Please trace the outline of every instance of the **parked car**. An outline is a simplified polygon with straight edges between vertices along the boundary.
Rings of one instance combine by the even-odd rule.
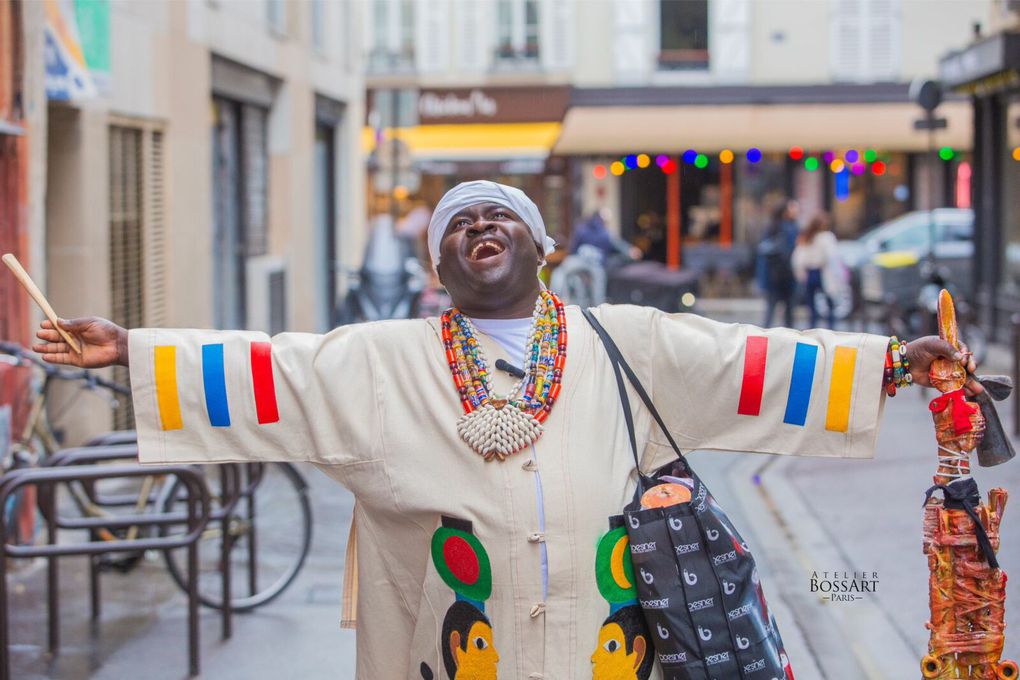
[[[838,242],[839,253],[850,270],[856,288],[864,302],[887,302],[890,295],[905,303],[912,302],[924,281],[920,266],[930,255],[931,225],[934,220],[934,254],[936,263],[964,296],[970,297],[970,286],[973,249],[974,215],[971,209],[943,208],[932,211],[913,211],[880,225],[856,240]]]

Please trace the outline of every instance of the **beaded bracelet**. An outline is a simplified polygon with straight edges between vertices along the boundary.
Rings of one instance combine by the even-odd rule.
[[[912,384],[909,361],[906,354],[907,342],[899,340],[896,336],[891,336],[886,354],[883,384],[889,396],[895,396],[897,389],[906,387]]]

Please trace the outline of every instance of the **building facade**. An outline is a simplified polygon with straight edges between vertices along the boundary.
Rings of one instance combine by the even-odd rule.
[[[649,222],[682,231],[684,242],[735,243],[756,241],[774,209],[787,197],[799,198],[805,218],[822,209],[832,213],[836,234],[850,238],[909,209],[958,204],[958,184],[969,182],[970,108],[963,97],[944,103],[939,112],[949,123],[930,140],[943,157],[930,153],[928,135],[913,128],[922,111],[909,98],[909,84],[917,77],[935,77],[934,58],[956,40],[966,40],[976,22],[987,22],[991,2],[914,2],[895,0],[836,0],[819,2],[726,0],[623,0],[594,4],[586,15],[573,97],[554,151],[581,160],[581,213],[591,212],[605,201],[618,212],[624,236]]]
[[[975,237],[974,282],[981,322],[986,330],[1002,339],[1007,339],[1014,315],[1020,312],[1020,194],[1017,190],[1020,185],[1020,2],[1001,0],[996,3],[988,30],[943,56],[940,62],[940,78],[946,86],[969,98],[973,108],[974,190],[973,196],[976,222]]]
[[[536,192],[565,237],[574,221],[606,207],[611,227],[632,239],[651,223],[654,231],[680,230],[685,242],[735,243],[755,241],[773,208],[786,196],[799,197],[808,213],[824,209],[833,213],[837,234],[850,237],[912,208],[959,204],[970,172],[970,107],[964,97],[945,102],[938,113],[950,122],[931,139],[945,160],[930,153],[928,135],[913,128],[921,110],[908,97],[912,79],[934,75],[937,56],[988,20],[992,0],[942,0],[922,3],[903,0],[615,0],[608,2],[521,0],[418,2],[411,0],[373,0],[365,17],[369,96],[382,91],[400,112],[393,118],[386,103],[368,108],[365,149],[371,153],[392,134],[408,141],[411,187],[382,181],[369,198],[380,212],[392,208],[390,188],[398,186],[398,211],[437,200],[439,189],[463,178],[496,175]],[[512,137],[504,126],[486,131],[484,149],[466,149],[436,165],[422,135],[422,111],[472,111],[475,120],[459,119],[442,132],[468,142],[484,117],[486,100],[519,98],[542,108],[539,89],[570,88],[563,118]],[[526,154],[531,160],[528,175],[503,172],[502,164]],[[471,165],[471,152],[485,157],[489,165]],[[369,163],[370,177],[380,167]]]
[[[364,196],[360,138],[364,96],[360,42],[360,3],[268,0],[119,3],[46,1],[32,4],[45,10],[43,25],[25,31],[26,42],[46,51],[46,76],[39,84],[43,121],[29,133],[41,141],[35,158],[41,169],[31,190],[38,195],[41,219],[28,238],[39,245],[29,267],[60,314],[69,317],[96,313],[129,327],[151,325],[321,331],[331,328],[342,268],[356,265],[364,236]],[[95,408],[73,409],[82,431],[92,431],[105,402],[85,399]],[[123,412],[116,424],[127,425],[131,414]]]
[[[568,234],[570,221],[569,166],[566,159],[551,154],[569,101],[569,88],[575,64],[577,15],[585,4],[555,0],[440,0],[427,2],[410,0],[370,0],[364,19],[368,96],[363,145],[367,160],[369,214],[412,215],[408,229],[420,231],[421,223],[413,217],[432,208],[446,189],[463,180],[490,178],[522,187],[540,203],[550,232]]]

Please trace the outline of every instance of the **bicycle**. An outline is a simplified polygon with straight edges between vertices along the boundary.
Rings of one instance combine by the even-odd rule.
[[[312,516],[307,483],[297,469],[289,463],[237,463],[240,488],[235,495],[224,491],[226,475],[220,473],[217,485],[207,478],[213,503],[212,518],[199,543],[199,601],[206,606],[220,610],[224,606],[223,581],[219,578],[224,553],[229,555],[231,568],[245,574],[247,578],[231,580],[231,608],[235,611],[250,611],[279,597],[297,577],[309,553],[312,535]],[[186,501],[186,490],[178,480],[163,489],[155,505],[162,512],[179,512]],[[186,564],[179,550],[164,553],[167,568],[175,582],[183,588],[186,583]],[[186,527],[169,527],[161,530],[162,535],[186,531]],[[225,522],[228,547],[223,548]],[[295,523],[295,503],[298,517]]]
[[[983,362],[987,355],[989,340],[977,320],[976,311],[952,280],[946,267],[934,266],[925,261],[921,266],[923,282],[914,299],[905,305],[894,293],[885,295],[882,313],[882,320],[888,332],[901,338],[908,338],[937,333],[936,322],[939,292],[944,288],[948,289],[953,295],[957,321],[961,336],[979,364]]]
[[[91,391],[102,389],[114,395],[130,395],[128,389],[85,370],[68,370],[49,365],[33,355],[26,349],[15,343],[0,341],[0,362],[33,369],[37,372],[29,386],[31,402],[26,420],[19,434],[11,439],[10,446],[0,465],[3,471],[26,467],[37,467],[59,449],[61,441],[53,429],[45,407],[50,386],[57,380],[83,383],[82,388]],[[34,487],[29,487],[14,494],[4,511],[8,519],[17,516],[17,521],[9,525],[18,527],[11,541],[22,546],[33,543],[38,532],[38,505],[34,496]],[[68,485],[75,503],[82,514],[88,516],[102,516],[89,498],[87,490],[81,485]],[[107,400],[111,408],[117,408],[120,401],[114,396]],[[115,535],[105,530],[100,536],[104,540],[114,540]]]

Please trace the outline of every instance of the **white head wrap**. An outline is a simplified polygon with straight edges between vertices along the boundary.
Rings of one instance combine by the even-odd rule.
[[[438,266],[440,259],[440,244],[447,227],[454,215],[465,208],[482,203],[493,203],[506,207],[518,215],[530,229],[535,242],[543,247],[545,256],[552,253],[555,247],[555,241],[546,234],[546,227],[536,204],[522,191],[513,187],[485,180],[460,183],[447,192],[441,199],[433,212],[427,231],[429,253],[434,267]]]

